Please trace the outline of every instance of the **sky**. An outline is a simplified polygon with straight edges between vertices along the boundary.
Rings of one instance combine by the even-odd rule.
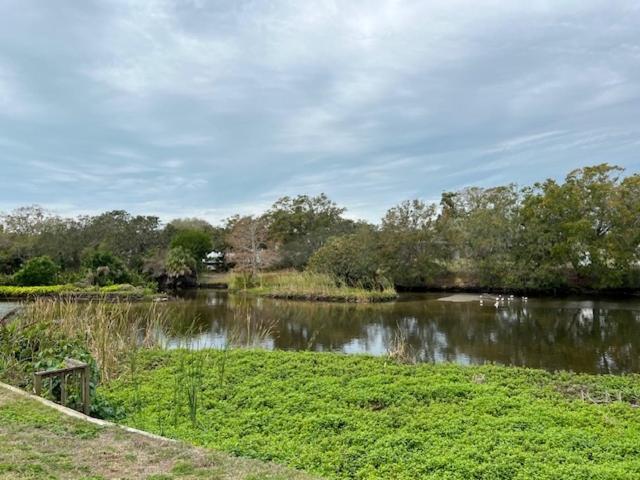
[[[377,221],[388,208],[406,199],[438,200],[442,192],[473,186],[489,187],[513,182],[524,185],[549,178],[561,179],[573,168],[607,162],[625,167],[628,173],[640,172],[640,1],[540,0],[324,1],[270,0],[0,0],[0,211],[37,203],[64,216],[119,209],[169,218],[198,216],[216,222],[233,214],[260,213],[283,195],[324,193],[348,210],[349,217]]]

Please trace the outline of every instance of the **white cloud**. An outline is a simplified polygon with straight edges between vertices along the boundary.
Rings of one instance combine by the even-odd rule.
[[[394,202],[413,196],[436,199],[442,191],[473,184],[514,181],[524,183],[562,174],[576,166],[607,161],[639,170],[640,46],[640,10],[633,2],[594,0],[507,2],[499,0],[346,0],[301,2],[292,0],[222,2],[155,0],[43,4],[34,0],[25,0],[18,10],[0,2],[0,18],[6,19],[0,36],[0,204],[61,203],[99,210],[113,207],[162,212],[245,212],[268,205],[280,195],[324,192],[372,220]]]

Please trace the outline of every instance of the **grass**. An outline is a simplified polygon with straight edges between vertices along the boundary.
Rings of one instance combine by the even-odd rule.
[[[99,368],[100,377],[104,382],[122,373],[128,363],[132,361],[140,348],[161,347],[168,322],[167,311],[162,305],[152,302],[141,304],[100,300],[80,303],[69,300],[53,298],[39,298],[24,307],[6,326],[0,326],[0,367],[4,367],[0,377],[8,380],[6,373],[12,369],[26,365],[43,368],[51,365],[42,365],[43,355],[68,354],[70,345],[80,345],[87,350]]]
[[[262,274],[248,286],[244,283],[245,277],[238,275],[232,277],[230,284],[231,288],[237,290],[244,290],[250,293],[258,295],[284,299],[360,303],[390,301],[396,299],[397,294],[392,285],[386,285],[383,290],[370,290],[359,287],[352,287],[326,274],[307,272],[286,271]]]
[[[102,287],[95,286],[89,287],[82,287],[72,284],[66,284],[64,285],[40,286],[21,287],[19,286],[0,286],[0,299],[5,300],[28,300],[41,297],[51,297],[79,299],[97,299],[101,298],[131,300],[149,298],[155,294],[151,289],[143,287],[136,287],[128,284],[114,285]]]
[[[101,427],[67,417],[58,412],[32,400],[22,398],[0,387],[0,479],[67,479],[100,480],[116,478],[158,480],[190,480],[201,479],[224,480],[305,480],[313,477],[272,464],[239,458],[218,452],[197,448],[183,444],[151,439],[113,427]]]
[[[126,378],[114,381],[102,388],[103,395],[126,408],[126,424],[238,455],[281,463],[302,470],[338,479],[601,479],[620,480],[640,477],[640,376],[591,376],[498,366],[408,365],[381,358],[323,353],[246,350],[221,351],[149,351],[142,354],[140,366],[144,372],[136,389]],[[185,393],[177,390],[175,378],[179,363],[200,362],[199,399],[196,425],[191,421]],[[218,381],[221,357],[225,355],[225,384]],[[140,407],[133,409],[133,399],[137,394]]]

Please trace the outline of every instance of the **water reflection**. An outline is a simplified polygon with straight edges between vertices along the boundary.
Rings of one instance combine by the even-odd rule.
[[[385,354],[398,329],[402,329],[412,349],[421,361],[472,364],[491,362],[502,364],[544,368],[549,370],[566,369],[582,372],[620,373],[640,371],[640,300],[531,299],[527,302],[515,300],[496,307],[488,302],[451,303],[438,301],[438,294],[408,294],[391,304],[363,305],[306,303],[247,297],[216,291],[202,291],[189,298],[168,305],[175,328],[168,343],[174,347],[189,342],[195,348],[213,347],[220,348],[228,344],[248,344],[274,349],[329,351],[356,353]]]

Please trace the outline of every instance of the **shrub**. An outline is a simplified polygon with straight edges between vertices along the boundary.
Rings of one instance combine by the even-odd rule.
[[[16,285],[23,286],[46,286],[55,284],[59,270],[58,265],[47,256],[33,258],[26,262],[23,266],[14,276],[14,281]]]
[[[190,256],[194,258],[197,262],[201,262],[213,249],[213,244],[211,236],[204,231],[195,229],[185,229],[177,232],[174,236],[171,242],[171,249],[182,248],[189,252]]]
[[[173,247],[167,254],[165,261],[165,267],[167,278],[167,285],[173,288],[176,288],[194,285],[196,283],[197,271],[197,263],[189,251],[182,247]]]
[[[386,282],[383,277],[377,252],[377,248],[373,232],[363,231],[358,233],[332,238],[312,256],[309,262],[309,270],[316,272],[329,274],[343,281],[350,286],[359,286],[369,289],[380,289]]]
[[[88,271],[88,278],[91,283],[95,285],[104,286],[114,284],[121,284],[130,283],[131,276],[124,264],[124,262],[109,251],[101,250],[94,250],[85,254],[84,265]]]

